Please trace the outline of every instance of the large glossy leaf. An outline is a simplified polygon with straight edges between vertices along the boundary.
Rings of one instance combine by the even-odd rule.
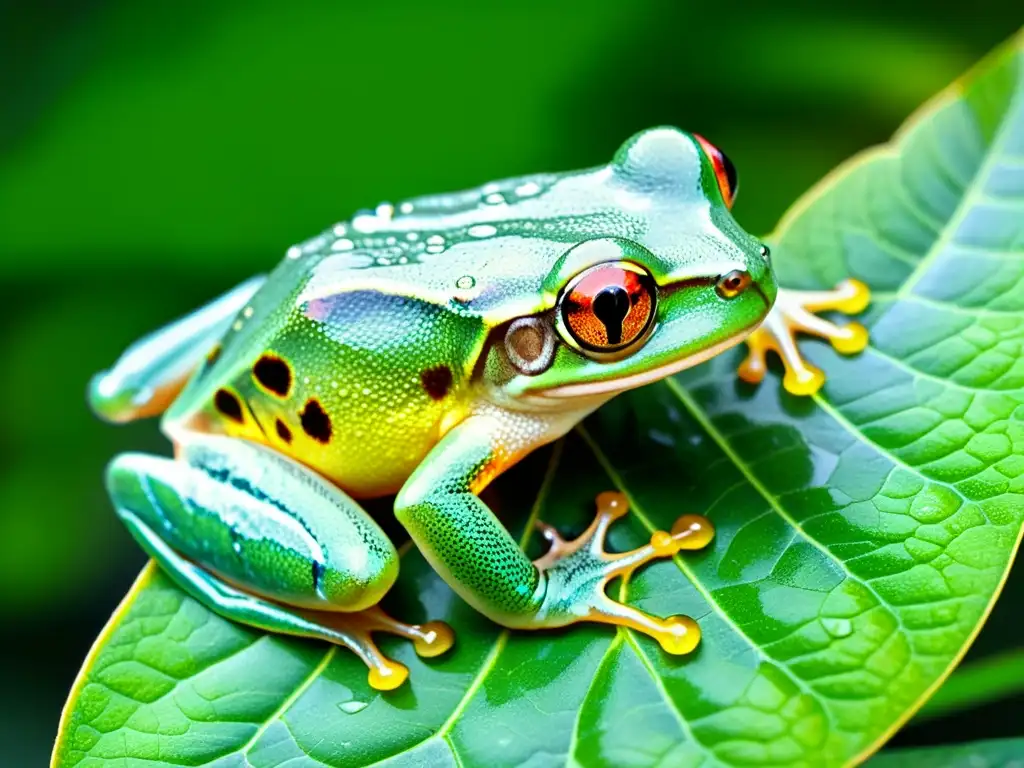
[[[54,755],[57,766],[186,764],[219,766],[496,765],[843,765],[868,755],[923,703],[965,651],[999,591],[1019,540],[1024,505],[1024,42],[1020,37],[913,119],[890,146],[868,153],[827,180],[795,208],[774,238],[778,272],[789,286],[825,286],[851,274],[869,282],[878,293],[865,319],[872,332],[872,347],[855,358],[841,358],[821,344],[804,346],[830,377],[823,392],[810,400],[786,396],[774,378],[756,389],[735,382],[736,351],[678,378],[619,397],[560,445],[536,455],[499,483],[493,501],[513,530],[526,531],[538,516],[573,534],[586,526],[595,492],[615,486],[630,494],[634,512],[612,531],[616,549],[637,545],[685,511],[703,511],[715,521],[719,535],[709,551],[653,565],[619,588],[632,602],[658,614],[687,613],[699,619],[705,639],[691,658],[669,658],[643,636],[591,627],[536,634],[501,631],[459,602],[411,549],[388,607],[405,617],[446,619],[458,630],[458,648],[445,658],[420,662],[402,642],[386,649],[411,668],[410,684],[387,695],[370,690],[360,664],[346,651],[257,633],[215,617],[151,570],[145,571],[89,658],[69,702]]]

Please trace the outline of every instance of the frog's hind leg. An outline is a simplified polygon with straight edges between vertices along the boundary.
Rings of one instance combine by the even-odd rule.
[[[862,325],[855,323],[839,326],[816,316],[815,312],[835,310],[848,314],[858,313],[866,307],[871,296],[867,285],[857,280],[849,279],[842,282],[833,291],[804,291],[780,289],[776,302],[765,321],[746,340],[749,350],[748,356],[739,367],[738,374],[742,380],[752,383],[762,382],[767,369],[766,356],[768,351],[775,351],[780,357],[785,367],[783,386],[789,393],[797,395],[810,395],[818,391],[824,382],[824,374],[802,358],[796,343],[796,332],[803,332],[828,340],[837,351],[844,354],[852,354],[864,350],[868,341],[868,333]]]
[[[266,279],[259,275],[243,283],[199,309],[140,339],[125,350],[112,368],[95,376],[89,385],[89,403],[97,415],[109,421],[122,422],[159,415],[179,393],[191,373],[211,352],[238,312],[242,310]]]
[[[548,605],[553,626],[578,621],[593,621],[628,627],[655,638],[665,651],[674,654],[687,654],[695,649],[700,639],[700,629],[692,617],[674,616],[661,619],[614,600],[606,594],[608,582],[618,577],[627,578],[639,567],[653,560],[672,557],[682,550],[698,550],[708,545],[714,536],[714,528],[707,519],[697,515],[684,515],[676,521],[671,532],[655,531],[647,545],[625,553],[609,553],[604,550],[605,539],[612,522],[628,513],[628,501],[622,493],[606,492],[597,496],[597,515],[588,529],[572,542],[565,542],[552,527],[538,522],[538,527],[550,544],[550,550],[533,564],[548,577],[548,593],[558,597]]]
[[[177,460],[139,454],[119,455],[108,469],[108,487],[119,516],[139,543],[188,594],[225,618],[272,632],[315,638],[349,648],[368,666],[370,686],[384,691],[400,686],[409,674],[406,666],[385,657],[373,640],[373,633],[386,632],[410,639],[420,656],[435,656],[447,650],[454,640],[450,629],[440,621],[411,626],[388,616],[376,605],[397,577],[398,555],[384,533],[352,499],[311,471],[263,446],[219,436],[186,435]]]

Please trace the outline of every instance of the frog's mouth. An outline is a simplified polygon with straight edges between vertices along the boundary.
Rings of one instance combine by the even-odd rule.
[[[572,399],[590,396],[612,395],[649,384],[711,359],[743,341],[761,323],[758,323],[725,340],[703,350],[696,354],[674,360],[652,369],[613,379],[560,385],[532,394],[553,399]]]

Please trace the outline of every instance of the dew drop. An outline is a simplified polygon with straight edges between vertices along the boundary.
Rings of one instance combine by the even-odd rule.
[[[419,236],[417,232],[411,232],[406,233],[406,239],[411,242],[418,240]]]
[[[287,250],[286,255],[288,259],[296,259],[300,257],[302,253],[302,249],[297,246],[292,246]]]
[[[440,235],[432,235],[426,239],[426,243],[429,245],[444,245],[445,241],[444,237]]]
[[[456,287],[460,289],[465,290],[473,288],[476,283],[475,278],[469,275],[464,275],[457,279],[456,283]]]
[[[355,714],[365,709],[368,705],[368,703],[360,701],[353,700],[341,703],[338,706],[341,711],[347,714]]]
[[[405,214],[410,214],[414,209],[413,204],[409,202],[405,202],[400,205],[399,209],[400,213]]]
[[[497,228],[488,224],[474,225],[468,229],[468,233],[471,237],[480,238],[487,238],[497,234]]]
[[[348,251],[354,249],[354,243],[352,240],[345,238],[341,238],[334,242],[332,246],[332,250],[337,251]]]
[[[484,197],[484,202],[491,205],[495,205],[502,204],[506,202],[504,197],[501,193],[497,192],[492,193],[488,194]]]
[[[853,631],[852,622],[848,619],[822,618],[822,624],[828,633],[834,637],[841,638],[849,636]]]
[[[333,228],[333,232],[336,237],[343,237],[347,232],[347,225],[344,223],[337,223]]]
[[[518,186],[515,190],[516,194],[521,197],[529,197],[538,194],[540,191],[540,186],[534,182],[528,182]]]
[[[354,216],[351,223],[353,229],[360,233],[371,234],[377,230],[380,222],[376,215],[373,213],[363,210]]]

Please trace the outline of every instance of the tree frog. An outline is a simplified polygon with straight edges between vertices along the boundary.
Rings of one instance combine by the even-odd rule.
[[[611,397],[690,367],[746,340],[751,351],[738,373],[752,383],[764,378],[766,353],[774,349],[785,363],[784,388],[795,394],[814,392],[823,375],[802,360],[793,338],[797,330],[825,337],[842,353],[858,352],[867,343],[866,331],[856,323],[840,327],[811,314],[820,310],[861,311],[869,301],[866,286],[851,280],[822,293],[777,288],[768,246],[739,227],[729,212],[737,191],[737,172],[724,154],[700,135],[659,127],[631,137],[606,165],[588,170],[514,178],[467,191],[381,205],[288,250],[280,265],[136,343],[90,384],[90,401],[97,414],[116,423],[162,413],[162,429],[175,445],[175,458],[125,453],[108,467],[107,485],[117,513],[139,543],[183,589],[223,617],[274,632],[317,638],[351,648],[368,666],[371,686],[389,690],[403,683],[409,670],[381,653],[371,634],[384,631],[409,638],[422,656],[444,653],[454,636],[444,623],[405,624],[378,608],[400,569],[395,546],[358,501],[395,494],[394,513],[434,569],[470,605],[507,628],[541,629],[585,621],[624,626],[654,637],[668,654],[688,654],[699,642],[698,624],[686,616],[655,617],[606,595],[606,582],[652,560],[708,545],[714,531],[707,519],[689,514],[633,552],[606,553],[604,535],[628,505],[617,492],[599,495],[594,523],[574,542],[541,525],[551,549],[532,563],[479,497],[483,488],[526,454],[562,435]]]

